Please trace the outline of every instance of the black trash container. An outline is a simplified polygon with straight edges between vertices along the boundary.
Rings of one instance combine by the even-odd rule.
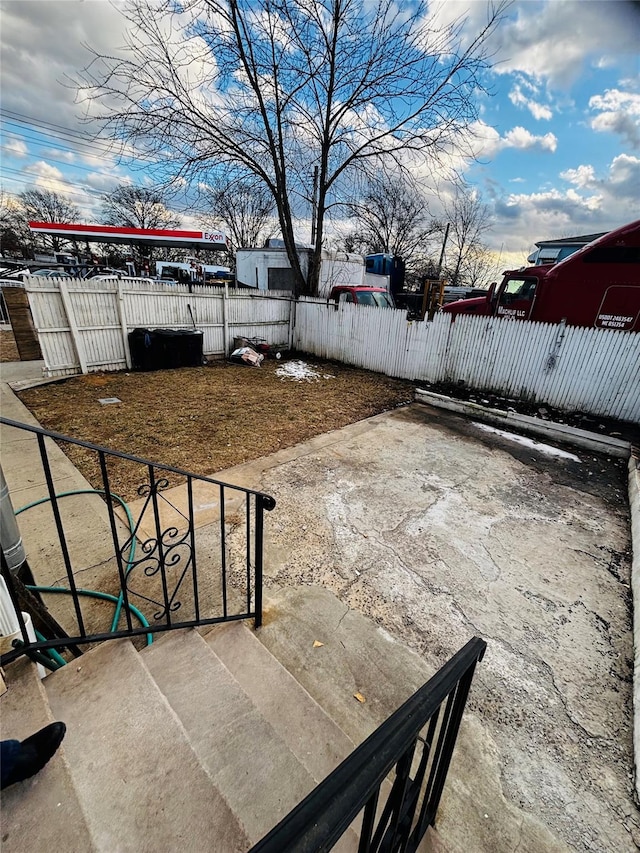
[[[129,332],[128,338],[133,370],[148,371],[158,369],[157,358],[157,346],[154,347],[154,333],[151,329],[137,328]]]
[[[133,370],[155,370],[202,365],[203,357],[203,332],[199,330],[146,329],[138,328],[129,333],[129,341]]]

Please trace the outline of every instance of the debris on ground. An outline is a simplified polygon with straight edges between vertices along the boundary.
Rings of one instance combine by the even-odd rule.
[[[245,346],[237,349],[232,352],[230,358],[231,362],[243,364],[249,366],[259,367],[264,359],[264,355],[258,352],[251,347]]]
[[[288,379],[295,381],[317,382],[322,379],[326,380],[335,378],[335,374],[323,374],[315,370],[307,363],[301,360],[292,360],[284,364],[275,371],[277,376],[279,376],[281,380]]]

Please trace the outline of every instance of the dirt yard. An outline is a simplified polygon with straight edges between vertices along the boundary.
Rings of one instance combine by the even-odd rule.
[[[206,367],[143,373],[104,373],[79,377],[23,391],[19,396],[45,428],[205,476],[296,444],[320,434],[394,408],[412,399],[414,387],[408,382],[389,379],[381,375],[336,364],[308,359],[305,363],[314,375],[304,377],[294,361],[266,360],[260,369],[218,362]],[[115,459],[110,465],[111,487],[126,499],[134,498],[140,481],[140,468]],[[95,453],[66,444],[64,450],[94,486],[102,486]],[[98,400],[116,397],[122,402],[103,405]],[[181,481],[177,476],[170,479],[172,486]],[[285,370],[293,375],[278,375]]]

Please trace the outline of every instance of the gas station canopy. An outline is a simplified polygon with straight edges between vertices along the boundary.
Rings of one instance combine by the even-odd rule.
[[[29,226],[32,233],[59,237],[74,240],[82,240],[100,243],[113,243],[161,247],[216,250],[229,250],[228,237],[222,231],[188,231],[169,229],[146,229],[115,226],[38,222],[30,221]]]

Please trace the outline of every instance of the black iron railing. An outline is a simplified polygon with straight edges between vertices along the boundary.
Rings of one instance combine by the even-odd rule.
[[[28,481],[46,483],[46,496],[16,510],[22,535],[35,555],[27,568],[27,580],[22,587],[21,572],[10,573],[2,553],[3,573],[18,616],[23,641],[0,658],[2,666],[22,654],[67,648],[77,655],[82,645],[120,637],[150,636],[161,631],[252,618],[259,627],[262,616],[263,530],[264,511],[275,508],[275,500],[266,494],[147,460],[0,417],[0,424],[34,435],[34,451],[42,476],[29,472]],[[80,448],[93,475],[95,489],[66,490],[56,472],[65,470],[57,464],[58,446]],[[60,634],[29,642],[20,611],[26,595],[42,600],[63,630]],[[114,482],[139,483],[135,500],[130,506],[117,491]],[[48,540],[43,549],[31,534],[32,528],[44,529]],[[82,529],[84,512],[95,521],[93,531]],[[105,601],[113,608],[110,625],[104,627]],[[84,588],[78,579],[90,573],[93,589]],[[86,502],[95,501],[93,513]],[[49,579],[58,574],[54,585]]]
[[[361,813],[359,852],[365,853],[414,853],[435,819],[476,665],[483,658],[486,642],[476,637],[471,640],[421,688],[412,696],[267,835],[251,849],[250,853],[318,853],[331,850]],[[383,803],[385,779],[395,767],[390,790]]]

